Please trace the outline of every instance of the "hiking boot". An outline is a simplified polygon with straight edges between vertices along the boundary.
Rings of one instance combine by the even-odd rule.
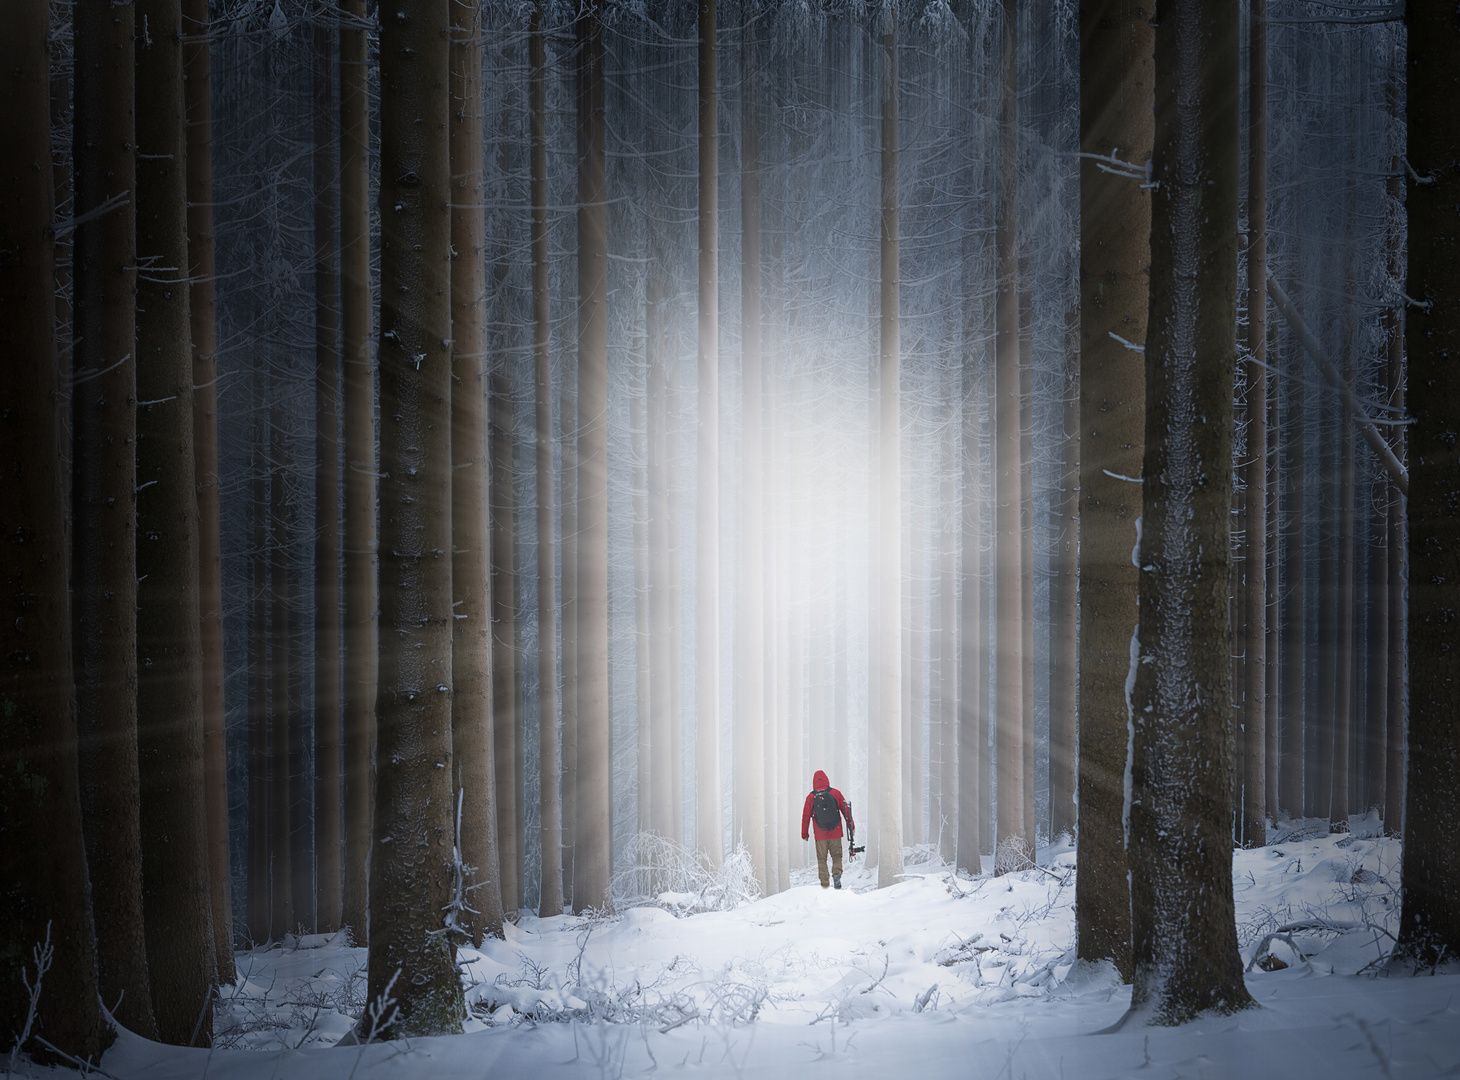
[[[842,888],[841,879],[841,875],[836,873],[833,877],[834,887],[839,890]]]
[[[820,881],[820,887],[824,889],[830,887],[826,881]],[[839,880],[836,888],[840,888]]]

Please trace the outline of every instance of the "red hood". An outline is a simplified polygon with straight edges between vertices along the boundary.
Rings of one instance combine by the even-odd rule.
[[[825,772],[821,770],[817,770],[814,774],[813,779],[813,790],[819,790],[829,788],[829,781]]]

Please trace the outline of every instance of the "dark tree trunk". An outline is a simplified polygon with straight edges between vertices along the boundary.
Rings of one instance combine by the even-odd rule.
[[[1145,373],[1142,355],[1111,335],[1139,347],[1146,339],[1151,197],[1133,178],[1112,175],[1087,158],[1081,162],[1080,514],[1078,792],[1080,874],[1076,881],[1076,949],[1081,960],[1112,959],[1124,979],[1131,976],[1129,887],[1126,871],[1124,808],[1129,708],[1127,684],[1138,617],[1138,569],[1134,556],[1143,504],[1141,478],[1145,423]],[[1081,149],[1085,154],[1112,155],[1143,169],[1152,149],[1153,9],[1101,1],[1081,7]]]
[[[211,908],[205,795],[198,517],[194,457],[193,374],[189,322],[185,114],[180,0],[143,0],[136,5],[137,19],[146,19],[151,44],[137,49],[135,70],[137,253],[139,264],[174,268],[139,277],[137,292],[137,419],[138,727],[144,917],[154,1008],[161,1041],[181,1045],[210,1045],[212,1030],[212,998],[217,972]]]
[[[1424,392],[1410,395],[1412,460],[1408,515],[1411,566],[1409,580],[1410,705],[1408,758],[1404,810],[1405,855],[1402,880],[1402,915],[1396,957],[1418,967],[1454,957],[1460,949],[1460,806],[1454,795],[1460,784],[1460,701],[1454,681],[1460,581],[1460,451],[1454,436],[1460,417],[1460,374],[1453,359],[1460,354],[1460,322],[1453,303],[1460,294],[1460,262],[1455,259],[1454,239],[1460,232],[1460,110],[1460,67],[1454,63],[1455,13],[1443,0],[1411,0],[1407,7],[1408,163],[1427,182],[1411,184],[1408,194],[1409,257],[1405,292],[1419,302],[1408,337],[1409,381]]]
[[[315,605],[314,680],[314,825],[317,873],[316,902],[319,932],[333,932],[341,925],[343,860],[341,811],[342,769],[341,567],[339,390],[340,378],[336,213],[335,102],[334,41],[329,28],[318,25],[313,32],[313,131],[315,343],[315,392],[316,396],[314,585]]]
[[[367,864],[373,828],[376,687],[378,662],[378,572],[377,461],[375,411],[376,361],[373,354],[370,261],[368,52],[364,0],[341,0],[340,59],[340,254],[345,473],[344,510],[345,595],[344,770],[344,854],[342,919],[357,946],[367,946]]]
[[[8,360],[5,408],[0,415],[0,469],[6,494],[0,502],[0,530],[8,549],[0,573],[7,615],[0,623],[0,955],[0,1045],[8,1050],[24,1033],[31,1038],[22,1048],[42,1060],[54,1060],[34,1038],[42,1037],[67,1054],[94,1062],[114,1038],[99,1009],[96,951],[77,776],[77,728],[72,686],[59,402],[63,397],[55,340],[53,202],[48,94],[48,5],[36,0],[9,5],[0,35],[0,61],[8,96],[0,121],[0,142],[7,150],[0,176],[0,348]],[[35,1024],[25,1033],[29,999],[25,980],[42,985]],[[42,948],[55,950],[43,979],[37,968]]]
[[[449,128],[450,0],[422,0],[405,19],[384,19],[381,25],[381,204],[395,209],[382,215],[380,371],[381,375],[380,594],[379,690],[376,710],[378,757],[374,835],[370,858],[368,1000],[394,997],[399,1016],[374,1032],[367,1012],[356,1031],[388,1037],[460,1033],[464,1006],[457,968],[450,906],[461,883],[459,861],[453,874],[452,631],[451,254]]]
[[[136,429],[135,307],[136,269],[135,205],[129,203],[79,227],[74,235],[73,460],[73,639],[82,810],[95,920],[107,930],[97,937],[99,992],[124,1027],[145,1037],[157,1038],[146,961],[141,885],[136,695],[135,433]],[[133,119],[133,9],[84,2],[75,6],[75,213],[79,216],[134,188]]]
[[[290,746],[294,733],[293,662],[291,632],[292,582],[289,565],[290,545],[290,514],[287,469],[289,448],[286,444],[282,383],[276,378],[272,380],[272,401],[269,411],[269,442],[270,620],[268,787],[269,794],[268,859],[270,890],[269,938],[277,942],[297,928],[291,859],[292,815],[292,766]]]
[[[518,841],[521,830],[518,762],[522,752],[522,726],[517,704],[517,688],[521,675],[518,622],[517,537],[517,505],[515,465],[516,438],[512,381],[508,364],[500,358],[490,367],[489,384],[490,525],[492,657],[491,689],[498,855],[502,902],[507,913],[517,911],[526,902],[522,883],[523,853]],[[498,271],[505,270],[505,260],[498,260]]]
[[[269,937],[268,740],[269,704],[268,699],[267,466],[267,412],[262,399],[263,374],[254,372],[251,405],[254,418],[251,433],[249,497],[250,513],[250,551],[247,706],[248,739],[247,788],[248,828],[247,883],[247,939],[259,946]]]
[[[1146,409],[1143,530],[1140,548],[1140,658],[1132,693],[1133,746],[1130,845],[1133,978],[1132,1015],[1154,1024],[1181,1024],[1208,1010],[1227,1013],[1253,1005],[1243,983],[1235,929],[1231,870],[1232,752],[1228,606],[1233,378],[1235,352],[1238,123],[1235,93],[1239,60],[1236,8],[1198,0],[1172,0],[1155,29],[1155,116],[1149,325],[1146,341]]]

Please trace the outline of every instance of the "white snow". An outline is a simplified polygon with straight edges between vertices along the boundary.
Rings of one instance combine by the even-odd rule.
[[[1284,823],[1271,847],[1235,853],[1233,871],[1239,937],[1249,988],[1262,1008],[1170,1029],[1137,1027],[1096,1035],[1122,1018],[1131,997],[1110,966],[1072,964],[1075,851],[1066,845],[1041,850],[1039,868],[998,878],[954,876],[924,848],[908,851],[905,881],[882,891],[860,860],[849,865],[843,891],[820,890],[812,871],[797,871],[793,889],[737,908],[680,917],[682,896],[599,920],[522,917],[503,940],[460,954],[472,1012],[466,1035],[334,1048],[364,1004],[364,951],[318,935],[239,954],[240,980],[224,990],[213,1051],[167,1048],[124,1033],[100,1063],[110,1077],[337,1080],[422,1077],[619,1077],[659,1072],[707,1077],[1059,1077],[1070,1080],[1116,1077],[1428,1077],[1460,1071],[1460,978],[1372,976],[1397,929],[1399,843],[1379,838],[1374,820],[1356,818],[1350,837],[1329,836],[1320,823]],[[1289,966],[1268,973],[1255,965],[1254,948],[1275,932],[1269,951]]]

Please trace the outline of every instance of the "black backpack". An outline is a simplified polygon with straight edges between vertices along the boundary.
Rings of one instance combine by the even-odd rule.
[[[818,790],[814,793],[812,807],[812,814],[817,826],[824,831],[829,831],[838,827],[841,820],[840,810],[830,788]]]

